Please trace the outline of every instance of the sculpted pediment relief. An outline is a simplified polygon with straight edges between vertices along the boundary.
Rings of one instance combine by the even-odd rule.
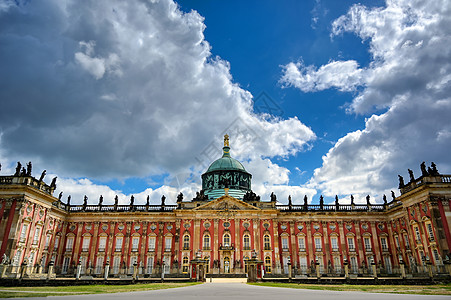
[[[260,209],[249,204],[243,201],[226,195],[198,207],[193,210],[218,210],[222,211],[239,210],[260,210]]]

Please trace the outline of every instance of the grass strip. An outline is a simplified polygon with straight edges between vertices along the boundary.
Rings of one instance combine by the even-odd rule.
[[[341,291],[353,291],[377,293],[385,293],[408,294],[433,295],[451,295],[451,284],[425,285],[360,285],[338,284],[334,285],[324,284],[306,284],[288,283],[266,282],[260,282],[258,283],[248,283],[252,285],[271,287],[291,288],[302,289],[320,290]]]
[[[143,291],[152,290],[174,288],[190,286],[200,284],[195,282],[190,282],[186,283],[154,283],[142,284],[120,285],[103,285],[105,284],[93,285],[67,286],[57,286],[49,287],[51,286],[33,287],[0,287],[0,298],[34,297],[60,296],[65,295],[88,294],[116,293],[125,292]]]

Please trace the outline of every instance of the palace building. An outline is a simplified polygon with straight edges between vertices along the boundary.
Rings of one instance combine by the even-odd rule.
[[[103,197],[96,204],[87,202],[87,197],[81,206],[61,202],[61,197],[54,197],[55,179],[50,186],[44,182],[44,173],[39,180],[31,175],[31,163],[26,170],[19,164],[13,176],[0,176],[0,255],[9,270],[1,276],[13,276],[18,273],[21,266],[26,266],[26,274],[32,276],[53,265],[57,276],[73,276],[77,265],[81,265],[81,273],[101,277],[108,263],[111,276],[125,276],[137,269],[141,277],[160,276],[162,272],[168,276],[186,276],[190,271],[192,261],[200,258],[205,262],[206,274],[243,274],[247,272],[245,262],[252,257],[261,261],[261,272],[268,276],[287,276],[289,271],[298,276],[312,276],[318,274],[332,276],[343,274],[345,267],[356,276],[369,275],[374,266],[380,274],[392,275],[400,274],[402,265],[407,274],[444,273],[451,247],[450,225],[451,221],[451,175],[440,175],[434,164],[427,171],[423,162],[421,177],[415,178],[410,170],[410,181],[405,184],[400,176],[400,197],[392,193],[391,200],[376,205],[368,195],[366,204],[340,204],[337,197],[334,204],[325,204],[322,195],[319,204],[308,204],[307,197],[293,204],[290,196],[287,205],[280,205],[273,193],[270,199],[261,199],[251,189],[252,176],[241,163],[231,157],[228,136],[225,136],[222,157],[212,163],[202,177],[202,189],[194,199],[186,201],[180,193],[174,205],[166,205],[164,195],[160,205],[134,204],[134,198],[126,205],[118,204],[117,196],[113,204],[103,204]]]

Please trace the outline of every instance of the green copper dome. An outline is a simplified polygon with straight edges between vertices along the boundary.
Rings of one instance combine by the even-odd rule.
[[[226,156],[226,152],[225,151],[223,157],[220,158],[213,162],[209,167],[207,171],[207,173],[212,171],[227,170],[234,170],[246,172],[246,171],[243,165],[238,161],[230,157],[230,155]],[[227,148],[229,147],[225,147],[223,148]]]
[[[223,153],[222,157],[213,162],[202,176],[202,189],[209,199],[215,199],[225,194],[225,189],[228,189],[228,193],[233,197],[240,199],[249,191],[251,190],[251,181],[252,175],[248,173],[240,162],[230,157],[230,151],[228,135],[224,135],[224,142]]]

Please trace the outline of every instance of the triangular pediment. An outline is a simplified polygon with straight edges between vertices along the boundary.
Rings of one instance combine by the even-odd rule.
[[[260,210],[260,209],[250,204],[238,199],[232,197],[227,195],[223,196],[196,208],[192,210],[218,210],[222,211],[227,210]]]

